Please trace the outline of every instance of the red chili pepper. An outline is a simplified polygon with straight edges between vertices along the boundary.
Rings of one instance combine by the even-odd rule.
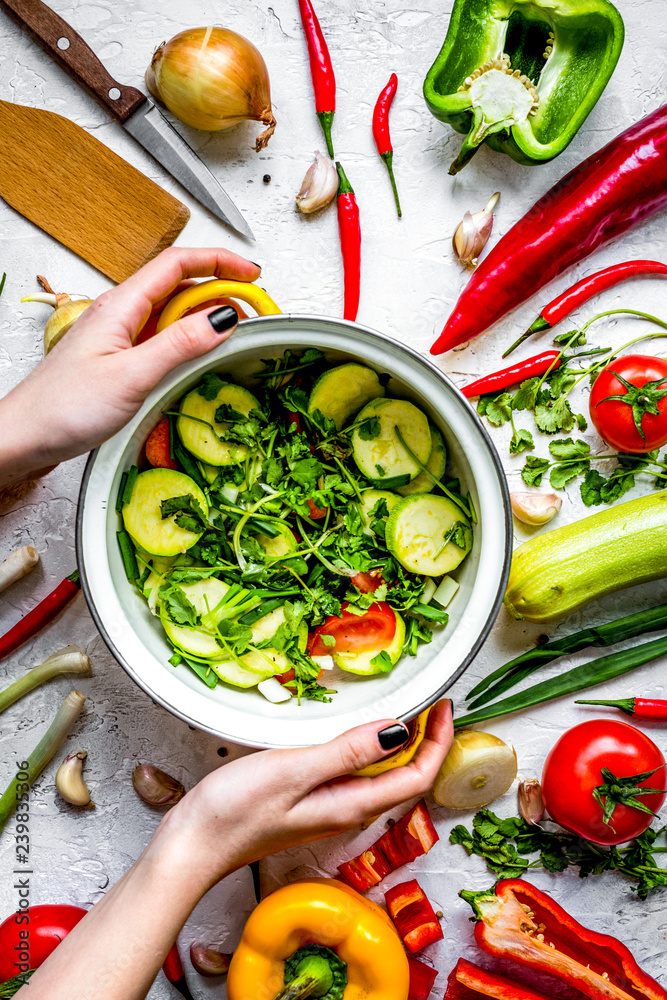
[[[299,6],[303,28],[306,36],[312,82],[314,91],[316,112],[323,130],[329,154],[333,160],[334,154],[331,132],[336,105],[336,82],[328,47],[316,15],[310,0],[299,0]]]
[[[178,991],[186,1000],[194,1000],[187,984],[185,977],[184,969],[176,941],[174,942],[162,965],[162,969],[167,979]]]
[[[667,721],[667,700],[639,698],[594,701],[590,700],[577,700],[575,704],[583,704],[616,707],[628,715],[641,720]]]
[[[409,974],[410,974],[408,1000],[428,1000],[428,998],[438,974],[437,970],[426,964],[408,955]]]
[[[550,350],[479,379],[462,388],[461,392],[468,398],[505,389],[531,377],[543,375],[548,371],[557,369],[561,363],[558,350]]]
[[[22,644],[35,635],[55,618],[79,592],[80,586],[78,570],[64,580],[45,598],[6,633],[0,639],[0,660],[9,655]]]
[[[519,982],[514,978],[508,979],[504,976],[483,969],[461,958],[449,975],[444,1000],[479,1000],[479,994],[499,1000],[551,1000],[551,998]]]
[[[667,108],[666,104],[628,129],[581,163],[541,198],[529,211],[496,245],[473,273],[442,333],[430,350],[438,355],[478,335],[561,273],[606,243],[667,205]]]
[[[373,112],[372,127],[374,140],[379,154],[384,161],[388,171],[394,195],[398,216],[402,215],[393,169],[393,149],[389,129],[389,112],[397,90],[398,82],[397,75],[393,72],[388,83],[380,93]]]
[[[357,316],[360,293],[360,272],[361,234],[359,220],[359,212],[355,194],[340,163],[336,163],[339,176],[339,185],[337,199],[338,222],[344,273],[344,319],[354,321]]]
[[[486,893],[462,892],[461,896],[471,903],[478,921],[475,930],[476,943],[487,953],[513,961],[522,966],[547,973],[593,1000],[611,1000],[610,983],[634,998],[641,995],[642,1000],[667,1000],[667,992],[651,977],[640,969],[627,947],[611,936],[593,931],[581,925],[545,893],[520,879],[502,881]]]
[[[528,329],[502,356],[507,356],[517,347],[533,334],[553,327],[592,297],[623,282],[636,277],[655,274],[667,277],[667,264],[651,260],[636,260],[623,262],[596,272],[584,278],[558,296],[542,309],[538,317]]]
[[[410,952],[415,953],[436,941],[443,939],[442,929],[431,904],[415,878],[390,888],[385,894],[385,900],[391,917],[406,947]]]
[[[363,891],[379,883],[389,873],[427,853],[439,839],[437,832],[432,823],[423,798],[400,821],[395,824],[372,846],[354,859],[339,866],[338,870],[345,881],[359,891]]]

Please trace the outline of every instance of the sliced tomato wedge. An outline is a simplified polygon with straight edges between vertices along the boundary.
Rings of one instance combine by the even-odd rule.
[[[384,582],[379,571],[371,572],[360,572],[351,578],[352,585],[358,589],[361,593],[371,593],[376,591]]]
[[[308,498],[307,502],[309,507],[309,516],[311,520],[319,520],[325,518],[328,512],[328,508],[326,507],[320,508],[314,503],[312,499]]]
[[[295,672],[296,671],[292,668],[287,671],[281,674],[274,675],[276,680],[277,680],[282,684],[286,684],[294,681],[296,676]],[[319,681],[322,677],[325,672],[323,667],[318,676],[317,680]]]
[[[393,610],[386,602],[376,602],[370,606],[368,610],[361,615],[355,614],[347,610],[348,602],[342,605],[340,616],[331,616],[321,625],[316,628],[309,642],[310,655],[321,656],[334,652],[347,653],[357,653],[383,650],[393,640],[396,630],[396,618]],[[326,645],[322,638],[324,635],[333,637],[335,641],[334,645]]]

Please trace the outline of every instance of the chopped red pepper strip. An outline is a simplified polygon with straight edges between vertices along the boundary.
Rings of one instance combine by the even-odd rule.
[[[640,969],[627,947],[615,938],[590,930],[579,923],[545,893],[521,879],[502,881],[486,893],[461,892],[461,896],[471,904],[478,920],[475,930],[476,943],[489,954],[512,960],[522,966],[547,973],[593,1000],[667,1000],[667,992],[651,977]]]
[[[79,574],[77,570],[66,578],[34,608],[28,612],[11,628],[0,639],[0,659],[9,655],[22,644],[37,634],[59,614],[79,592],[80,588]]]
[[[408,961],[410,977],[408,997],[407,1000],[427,1000],[432,989],[438,974],[437,970],[426,964],[408,955]]]
[[[461,958],[449,975],[444,1000],[479,1000],[479,994],[499,1000],[552,1000],[546,995],[520,983],[515,979],[510,980],[505,977],[483,969]]]
[[[374,845],[357,857],[339,866],[338,871],[347,883],[358,891],[362,892],[376,885],[393,870],[381,850]]]
[[[431,904],[415,878],[390,888],[385,894],[385,900],[391,917],[406,947],[410,952],[415,953],[427,946],[443,938],[442,929]]]

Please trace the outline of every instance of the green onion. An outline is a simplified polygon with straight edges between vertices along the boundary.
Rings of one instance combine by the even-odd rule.
[[[74,674],[91,675],[91,665],[89,657],[85,654],[75,645],[70,645],[49,656],[45,661],[17,679],[0,693],[0,714],[6,709],[32,690],[56,676],[69,673]]]
[[[494,703],[462,717],[456,718],[454,724],[455,728],[471,725],[514,712],[592,687],[626,673],[667,654],[667,636],[628,649],[609,654],[574,668],[561,675],[542,682],[501,701]]]
[[[201,474],[195,462],[178,441],[174,445],[174,458],[182,467],[185,473],[192,478],[201,489],[206,489],[208,485]]]
[[[476,699],[469,707],[474,710],[497,697],[532,673],[542,665],[564,655],[580,651],[591,646],[610,646],[622,641],[649,632],[667,628],[667,603],[656,607],[594,627],[583,630],[538,646],[509,661],[485,678],[470,691],[467,700]]]
[[[271,600],[266,600],[254,609],[249,611],[238,618],[239,625],[251,625],[255,623],[265,616],[278,608],[282,607],[285,602],[283,597]]]
[[[123,503],[123,498],[128,477],[128,472],[124,471],[122,474],[119,487],[115,508],[118,513],[120,513],[122,509]]]
[[[219,678],[210,665],[206,665],[192,660],[184,655],[182,658],[189,668],[211,689],[215,688],[218,682]]]
[[[127,473],[127,478],[124,485],[122,496],[122,504],[129,504],[131,500],[133,490],[139,471],[137,466],[132,466]]]
[[[125,530],[117,531],[117,537],[123,563],[127,578],[129,582],[134,583],[139,579],[140,573],[133,544],[129,535]]]

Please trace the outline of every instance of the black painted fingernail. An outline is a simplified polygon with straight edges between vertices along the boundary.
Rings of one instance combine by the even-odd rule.
[[[396,724],[383,729],[378,734],[378,740],[382,749],[387,750],[394,749],[402,745],[408,740],[409,734],[407,729],[404,725]]]
[[[450,703],[450,707],[452,719],[454,718],[455,714],[454,704],[452,699],[449,699]]]
[[[256,262],[254,262],[250,261],[259,269],[262,270],[262,265]]]
[[[229,305],[225,305],[215,310],[208,315],[209,322],[217,333],[222,333],[228,330],[232,327],[237,324],[239,319],[237,311]]]

